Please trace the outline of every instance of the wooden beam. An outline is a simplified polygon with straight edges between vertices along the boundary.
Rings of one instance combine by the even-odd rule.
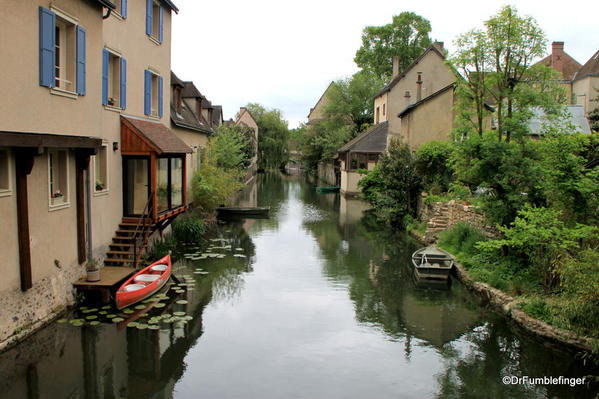
[[[85,207],[85,192],[84,171],[89,170],[89,164],[90,156],[88,152],[82,151],[76,151],[76,201],[77,235],[77,240],[78,260],[79,264],[83,264],[87,260],[86,250]]]
[[[151,205],[152,207],[152,219],[155,224],[158,220],[158,215],[157,192],[157,158],[155,153],[150,154],[150,182],[151,192],[153,196]]]
[[[18,238],[21,290],[26,291],[32,287],[32,278],[30,240],[28,205],[28,181],[27,176],[30,174],[34,164],[34,158],[37,151],[29,149],[16,149],[15,151],[17,210]]]
[[[183,166],[183,178],[182,185],[183,201],[183,205],[187,205],[187,165],[186,160],[187,162],[187,157],[185,154],[182,158]]]
[[[54,148],[88,148],[95,151],[102,145],[102,139],[82,136],[60,135],[52,134],[30,133],[8,132],[0,131],[0,147],[30,147],[41,148],[45,147]]]

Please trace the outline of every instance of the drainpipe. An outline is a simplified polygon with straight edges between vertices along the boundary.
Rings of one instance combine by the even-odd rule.
[[[91,200],[90,177],[90,173],[91,169],[89,166],[85,172],[86,209],[87,229],[87,239],[88,243],[87,250],[87,256],[88,260],[93,260],[92,243],[92,230],[91,207]]]

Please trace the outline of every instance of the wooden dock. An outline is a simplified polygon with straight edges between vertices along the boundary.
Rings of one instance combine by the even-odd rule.
[[[99,281],[93,282],[86,281],[85,276],[73,284],[79,292],[87,292],[92,291],[99,292],[104,303],[110,302],[110,297],[126,279],[136,272],[136,268],[113,266],[104,266],[101,270],[101,278]]]

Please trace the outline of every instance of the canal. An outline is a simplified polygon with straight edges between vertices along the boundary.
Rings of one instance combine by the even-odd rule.
[[[317,194],[312,185],[300,177],[265,174],[247,188],[238,203],[271,207],[271,218],[236,221],[221,225],[206,244],[193,243],[175,266],[175,273],[184,281],[163,296],[120,315],[110,308],[79,308],[0,356],[0,398],[381,398],[594,398],[593,387],[558,385],[503,385],[504,376],[555,377],[582,377],[592,372],[575,356],[553,349],[531,339],[477,300],[458,283],[447,286],[425,286],[414,281],[409,262],[410,255],[419,245],[406,235],[379,228],[363,212],[366,204],[331,194]]]

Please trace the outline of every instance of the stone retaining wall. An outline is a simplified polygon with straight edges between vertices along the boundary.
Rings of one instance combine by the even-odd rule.
[[[428,243],[434,242],[439,238],[439,233],[452,227],[459,222],[463,222],[468,224],[479,230],[489,238],[496,238],[499,234],[497,228],[488,224],[483,213],[475,206],[454,200],[446,202],[435,202],[430,204],[426,204],[422,200],[419,213],[419,219],[427,222],[427,228],[423,240]]]

